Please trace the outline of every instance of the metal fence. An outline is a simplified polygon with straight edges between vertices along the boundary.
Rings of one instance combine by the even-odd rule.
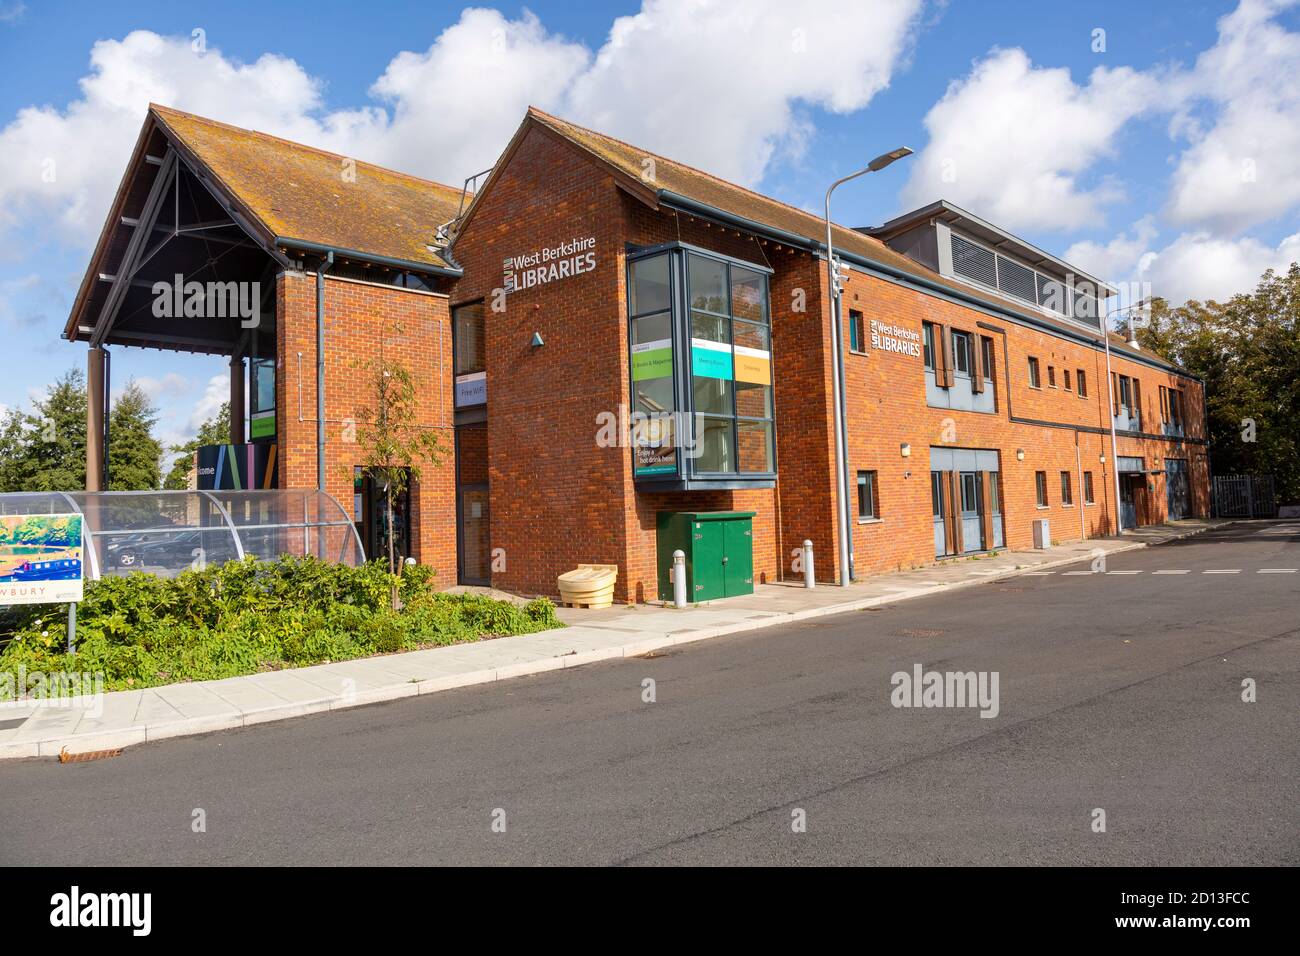
[[[1217,517],[1266,518],[1276,517],[1277,510],[1274,492],[1274,476],[1215,476],[1213,480],[1214,502],[1214,512]]]

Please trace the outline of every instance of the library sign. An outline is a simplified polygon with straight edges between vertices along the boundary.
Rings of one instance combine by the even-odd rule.
[[[596,240],[594,236],[578,237],[521,255],[506,257],[503,261],[503,288],[506,293],[516,292],[594,271],[597,262],[595,250]]]
[[[870,323],[869,335],[871,347],[878,350],[917,357],[922,355],[921,335],[918,331],[872,319]]]

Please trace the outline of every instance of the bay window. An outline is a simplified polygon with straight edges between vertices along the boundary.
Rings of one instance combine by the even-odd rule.
[[[775,471],[768,273],[762,268],[673,243],[629,261],[628,290],[632,369],[634,473],[639,480],[682,482],[704,488],[710,481],[773,480]]]

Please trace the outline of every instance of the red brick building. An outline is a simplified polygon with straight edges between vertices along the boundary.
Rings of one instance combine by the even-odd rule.
[[[752,512],[747,536],[754,582],[792,578],[801,542],[813,541],[819,579],[837,579],[835,365],[823,219],[536,110],[530,111],[486,180],[473,194],[162,108],[153,108],[68,323],[68,338],[91,342],[91,384],[102,388],[105,345],[190,349],[232,355],[233,443],[274,442],[280,487],[321,486],[352,507],[370,553],[385,542],[375,491],[357,477],[354,432],[366,423],[368,383],[377,361],[400,360],[418,382],[420,427],[438,430],[446,454],[413,487],[395,528],[400,547],[453,582],[482,583],[521,593],[555,593],[555,576],[579,563],[617,564],[620,599],[653,600],[662,588],[659,515],[668,512]],[[1101,331],[1115,289],[957,207],[939,201],[873,230],[834,229],[839,261],[852,570],[859,575],[992,550],[1033,547],[1035,523],[1055,541],[1070,541],[1209,510],[1203,384],[1160,358]],[[197,283],[256,281],[268,308],[257,325],[242,316],[157,317],[155,283],[178,273]],[[235,242],[224,256],[196,250],[198,236]],[[252,409],[243,410],[244,362],[253,370]],[[103,406],[92,397],[91,434],[102,434]],[[163,239],[151,256],[136,232]],[[159,199],[169,187],[178,197],[171,214]]]

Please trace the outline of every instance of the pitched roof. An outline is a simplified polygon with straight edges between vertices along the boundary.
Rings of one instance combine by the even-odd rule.
[[[802,238],[811,245],[824,246],[825,220],[821,217],[727,181],[710,174],[530,107],[525,121],[534,120],[640,185],[644,159],[654,159],[654,186],[659,196],[669,192],[736,217]],[[836,250],[855,255],[871,263],[978,302],[1003,314],[1021,317],[1072,336],[1083,336],[1100,342],[1100,333],[1033,309],[1024,309],[1002,296],[936,273],[875,237],[834,223],[832,233]],[[1146,362],[1157,361],[1174,369],[1167,361],[1148,352],[1136,352],[1128,347],[1123,336],[1108,332],[1112,349]]]
[[[430,249],[436,228],[458,215],[463,190],[262,133],[233,126],[163,106],[150,105],[150,113],[182,149],[188,151],[270,236],[307,242],[445,269],[451,264]],[[355,161],[355,181],[345,181],[343,175],[347,161]]]

